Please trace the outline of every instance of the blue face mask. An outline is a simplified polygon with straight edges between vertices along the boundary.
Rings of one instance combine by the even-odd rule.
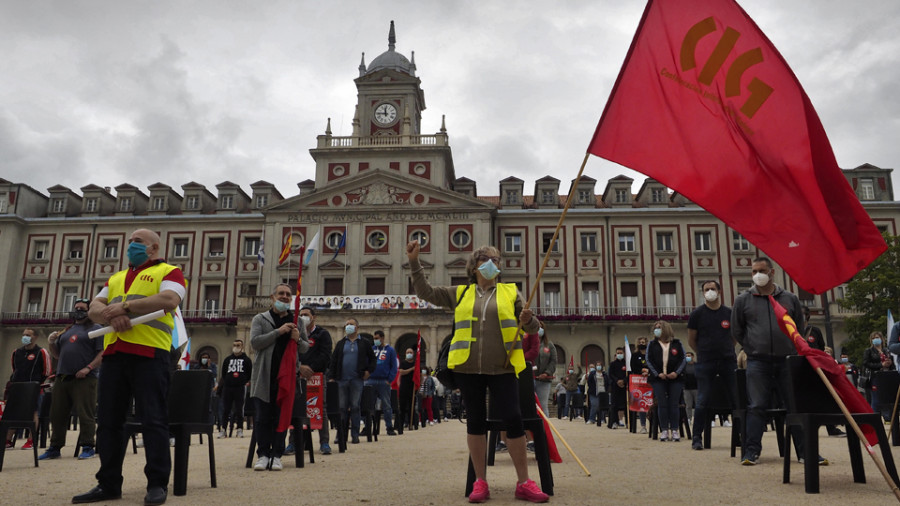
[[[141,243],[131,242],[128,247],[127,254],[130,264],[134,266],[139,266],[144,264],[149,258],[146,245]]]
[[[849,361],[848,357],[841,357],[841,362],[844,363],[848,363]]]
[[[21,341],[23,345],[27,346],[31,344],[32,340],[31,336],[27,335],[23,335]]]
[[[477,268],[482,275],[485,279],[490,280],[494,279],[499,275],[501,271],[497,267],[491,260],[487,260]]]
[[[381,346],[382,343],[380,339],[375,339],[374,341],[374,345],[377,347]]]
[[[872,344],[876,346],[881,345],[882,343],[882,339],[878,338],[876,338],[872,340]]]
[[[594,372],[597,370],[593,367],[591,367],[590,370],[590,372]]]
[[[653,333],[656,338],[660,337],[662,332],[660,328],[657,328],[653,330]]]
[[[544,330],[543,328],[539,328],[538,332],[538,336],[541,337],[545,336],[544,335]]]
[[[288,311],[290,308],[290,304],[279,300],[275,300],[273,305],[276,312],[281,313]]]
[[[347,335],[351,335],[355,333],[356,329],[355,325],[349,324],[348,323],[345,327],[345,332]]]
[[[693,357],[688,356],[686,357],[685,358],[685,359],[687,363],[691,363],[693,359],[691,358]]]

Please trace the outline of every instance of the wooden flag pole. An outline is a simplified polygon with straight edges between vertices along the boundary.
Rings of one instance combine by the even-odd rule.
[[[527,300],[523,309],[529,309],[535,296],[543,274],[559,234],[560,229],[577,192],[578,185],[582,177],[587,162],[589,158],[590,153],[586,153],[565,205],[556,227],[552,238],[545,254],[538,274],[534,281]],[[507,353],[504,368],[509,365],[511,355],[520,337],[522,330],[522,322],[519,320],[514,339]]]
[[[898,403],[900,403],[900,388],[898,388],[897,394],[895,400],[895,402],[893,406],[890,424],[887,433],[887,437],[890,441],[891,433],[897,415],[898,409]]]
[[[887,471],[884,464],[875,452],[873,447],[869,443],[862,431],[839,396],[821,368],[816,366],[815,370],[844,415],[848,423],[860,441],[864,443],[866,450],[873,460],[894,494],[896,499],[900,502],[900,490]]]
[[[586,473],[587,477],[592,475],[582,462],[576,455],[573,450],[553,424],[550,421],[546,416],[538,403],[536,403],[536,409],[538,413],[542,418],[548,425],[552,430],[557,437],[564,445],[582,469]]]

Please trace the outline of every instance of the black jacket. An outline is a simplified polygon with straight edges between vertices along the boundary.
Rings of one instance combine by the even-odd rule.
[[[370,373],[374,372],[377,363],[372,346],[367,339],[359,338],[355,341],[359,345],[357,356],[357,372],[361,380],[364,376],[365,370]],[[342,372],[344,343],[350,340],[345,336],[336,343],[334,350],[332,354],[331,364],[327,374],[328,380],[340,380]]]
[[[647,365],[650,370],[648,381],[652,382],[659,381],[663,381],[657,375],[663,371],[663,349],[658,339],[655,339],[649,343],[647,353]],[[685,363],[684,358],[684,349],[679,339],[673,339],[670,343],[667,367],[667,372],[674,372],[678,373],[678,377],[674,380],[667,381],[684,381],[683,371]]]
[[[308,336],[309,344],[309,348],[307,352],[300,355],[299,359],[301,365],[308,365],[315,373],[325,373],[331,363],[332,355],[332,339],[329,332],[322,327],[316,326]]]

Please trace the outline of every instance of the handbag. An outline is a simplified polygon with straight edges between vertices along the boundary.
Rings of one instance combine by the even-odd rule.
[[[858,382],[860,388],[867,389],[871,386],[872,370],[867,367],[863,366],[862,370],[859,375]]]
[[[455,379],[453,370],[448,367],[448,363],[450,347],[452,338],[444,343],[440,351],[435,371],[435,376],[447,389],[454,390],[458,388]],[[459,297],[457,301],[457,306],[467,291],[471,285],[467,285],[467,287]],[[454,319],[453,332],[451,335],[455,334],[455,321]]]

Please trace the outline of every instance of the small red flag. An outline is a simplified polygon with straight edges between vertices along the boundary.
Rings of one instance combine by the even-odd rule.
[[[796,325],[785,309],[770,294],[769,299],[773,307],[779,326],[784,334],[791,337],[798,354],[806,357],[812,367],[821,368],[850,413],[873,413],[871,406],[847,378],[844,368],[840,365],[830,356],[822,350],[811,348],[797,330]],[[860,427],[870,445],[878,445],[878,436],[870,425],[864,424]]]
[[[413,377],[414,391],[418,391],[420,387],[422,379],[421,376],[421,334],[420,329],[417,333],[417,341],[416,356],[415,360],[416,366],[413,372]]]
[[[800,83],[772,43],[734,0],[650,0],[590,145],[589,152],[648,175],[684,195],[733,228],[779,263],[803,289],[818,294],[848,280],[888,248],[839,168],[821,122]]]

